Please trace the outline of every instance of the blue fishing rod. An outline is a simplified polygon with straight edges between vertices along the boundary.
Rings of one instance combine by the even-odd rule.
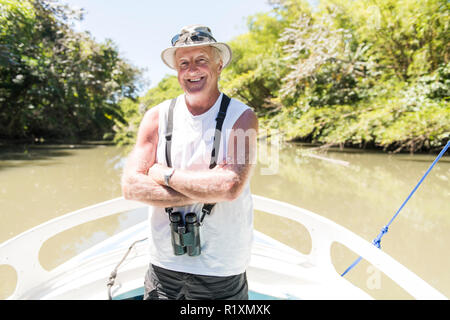
[[[387,233],[389,228],[391,224],[395,219],[406,204],[418,188],[435,165],[441,158],[445,152],[446,152],[450,145],[450,141],[449,140],[442,150],[433,162],[420,180],[397,211],[388,223],[383,227],[378,235],[371,243],[381,250],[381,245],[380,243],[383,236]],[[360,255],[341,275],[342,278],[363,259]]]

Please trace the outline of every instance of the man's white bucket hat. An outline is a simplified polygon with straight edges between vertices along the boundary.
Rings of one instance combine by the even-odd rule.
[[[232,50],[226,43],[218,42],[213,37],[209,27],[202,25],[190,25],[182,28],[179,34],[175,35],[171,40],[172,46],[162,51],[161,56],[164,63],[169,67],[176,70],[175,63],[175,51],[180,48],[206,46],[212,46],[218,49],[223,63],[223,69],[231,62],[232,56]]]

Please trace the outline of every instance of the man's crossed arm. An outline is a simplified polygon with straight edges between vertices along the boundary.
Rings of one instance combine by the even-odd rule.
[[[182,206],[200,202],[205,203],[213,203],[233,200],[239,196],[251,174],[256,158],[256,139],[258,127],[257,119],[252,110],[245,111],[233,126],[228,145],[229,154],[225,164],[221,164],[210,170],[175,170],[170,180],[170,188],[164,185],[164,174],[169,170],[166,166],[156,163],[156,151],[158,140],[158,109],[150,109],[145,115],[140,126],[136,144],[127,161],[122,178],[122,188],[123,194],[126,199],[134,200],[157,206],[164,207]]]

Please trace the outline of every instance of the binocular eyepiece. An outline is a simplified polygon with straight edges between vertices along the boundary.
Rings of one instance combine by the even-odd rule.
[[[190,256],[197,256],[201,253],[199,229],[200,225],[197,219],[197,215],[193,212],[186,214],[185,219],[185,223],[183,223],[181,212],[171,212],[169,216],[171,232],[171,238],[173,250],[175,255],[182,255],[186,253]]]

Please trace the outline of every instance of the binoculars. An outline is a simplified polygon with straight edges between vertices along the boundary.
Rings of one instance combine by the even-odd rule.
[[[186,214],[185,219],[185,223],[183,223],[182,216],[180,212],[171,212],[169,216],[171,232],[171,238],[173,250],[175,255],[182,255],[186,253],[190,256],[197,256],[201,253],[199,229],[200,225],[197,219],[197,215],[193,212]]]

